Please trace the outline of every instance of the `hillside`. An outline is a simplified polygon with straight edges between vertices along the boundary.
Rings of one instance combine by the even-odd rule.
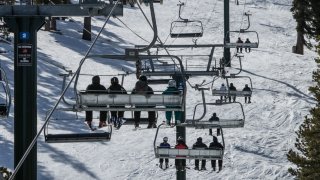
[[[251,104],[244,104],[244,109],[246,121],[244,128],[224,129],[225,151],[223,169],[220,173],[212,172],[210,166],[210,162],[207,162],[207,171],[202,172],[193,170],[194,161],[187,161],[187,179],[294,179],[287,171],[288,167],[293,166],[287,160],[285,154],[294,146],[295,132],[310,108],[315,105],[315,101],[307,88],[312,85],[312,71],[316,69],[316,65],[313,59],[317,54],[307,50],[304,56],[291,53],[291,48],[296,42],[295,22],[290,11],[291,0],[239,0],[240,5],[236,6],[234,2],[230,2],[230,30],[237,30],[246,26],[246,22],[242,14],[248,11],[252,13],[250,30],[257,31],[259,35],[260,45],[258,49],[253,49],[251,53],[245,53],[242,62],[243,69],[241,75],[251,77],[253,84],[253,95]],[[166,172],[157,167],[158,159],[154,158],[153,147],[155,129],[145,129],[133,132],[133,124],[114,131],[110,142],[98,143],[80,143],[46,144],[42,135],[38,141],[38,180],[57,179],[71,180],[76,178],[80,180],[95,179],[175,179],[174,161],[170,160],[171,167]],[[38,130],[43,125],[46,114],[58,99],[61,92],[62,78],[59,74],[65,72],[62,67],[74,72],[90,45],[88,41],[81,40],[82,18],[74,18],[77,22],[63,21],[58,21],[58,27],[63,35],[51,33],[40,30],[38,34]],[[203,0],[201,1],[187,1],[186,6],[183,10],[182,16],[191,19],[202,20],[204,27],[204,36],[197,40],[197,44],[223,44],[223,0]],[[146,44],[146,42],[131,32],[117,18],[111,18],[91,54],[124,54],[124,47],[131,47],[136,44]],[[192,39],[173,39],[168,37],[171,22],[178,17],[178,1],[164,1],[163,5],[155,5],[159,38],[167,44],[192,44]],[[123,69],[131,72],[135,71],[135,65],[129,62],[106,59],[87,59],[80,73],[117,75],[123,73]],[[14,115],[12,107],[9,119],[0,121],[0,165],[13,169],[13,119]],[[119,18],[130,28],[145,39],[151,41],[153,34],[139,9],[127,6],[124,10],[124,16]],[[88,131],[83,124],[84,113],[79,113],[79,120],[71,120],[55,121],[50,124],[50,132],[59,132]],[[13,94],[13,46],[0,42],[0,47],[7,50],[8,54],[0,54],[1,65],[7,71]],[[187,103],[187,120],[192,118],[194,105],[201,102],[201,93],[188,86]],[[205,143],[209,144],[213,138],[208,135],[208,130],[196,130],[188,128],[186,138],[187,143],[190,147],[200,135]],[[222,117],[239,116],[239,109],[235,108],[210,107],[205,118],[209,118],[213,110]],[[178,49],[169,53],[176,54],[209,54],[209,49]],[[160,129],[158,144],[164,136],[169,136],[169,142],[174,146],[175,128]],[[124,87],[129,91],[133,89],[136,79],[134,74],[125,77]],[[104,17],[97,17],[92,20],[95,35],[104,22]],[[90,82],[90,76],[81,76],[79,80],[78,89],[84,89]],[[189,82],[194,85],[204,80],[208,82],[212,81],[212,77],[192,77]],[[229,71],[235,72],[239,70],[239,65],[235,57]],[[218,97],[213,97],[210,91],[206,91],[206,102],[213,102]],[[214,56],[218,61],[222,55],[222,48],[216,48]],[[109,86],[110,77],[102,77],[101,81],[105,86]],[[165,85],[152,85],[154,90],[165,90]],[[239,90],[244,87],[244,81],[234,82]],[[71,100],[73,96],[71,87],[67,94],[67,100]],[[162,111],[159,115],[158,123],[162,122],[165,118]],[[222,81],[218,80],[213,84],[213,88],[218,88]],[[61,118],[75,118],[74,114],[70,113]],[[142,5],[143,10],[149,16],[149,8]],[[190,60],[189,64],[198,64],[198,60]],[[238,98],[239,102],[244,103],[243,98]],[[125,116],[131,116],[131,112],[126,112]],[[195,116],[200,117],[202,109]],[[206,86],[211,88],[211,83]]]

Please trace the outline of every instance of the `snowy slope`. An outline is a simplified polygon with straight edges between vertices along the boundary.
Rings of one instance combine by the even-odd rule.
[[[312,72],[316,67],[313,59],[316,55],[312,52],[306,50],[306,55],[302,56],[291,53],[291,48],[296,42],[295,23],[289,10],[291,0],[255,0],[249,1],[239,0],[240,5],[236,6],[234,2],[230,2],[230,30],[237,30],[246,26],[242,13],[248,11],[252,12],[250,29],[259,32],[260,42],[260,48],[253,50],[251,54],[246,53],[242,62],[243,68],[241,75],[250,76],[253,82],[254,92],[251,104],[244,104],[246,120],[245,128],[237,129],[224,129],[224,135],[226,144],[223,171],[218,174],[210,171],[210,162],[207,162],[207,172],[193,171],[194,161],[186,161],[191,170],[187,170],[187,179],[294,179],[286,171],[291,165],[287,160],[285,155],[289,149],[293,147],[295,136],[294,132],[315,102],[308,90],[312,83]],[[100,143],[84,143],[50,144],[45,143],[42,135],[38,142],[38,180],[52,179],[78,180],[99,179],[175,179],[176,175],[173,160],[170,160],[171,167],[166,172],[157,167],[158,159],[154,159],[153,146],[155,130],[149,130],[133,131],[133,126],[123,126],[120,130],[114,131],[110,142]],[[90,45],[87,41],[81,40],[81,35],[77,31],[81,30],[82,18],[75,18],[78,22],[58,21],[58,27],[63,35],[39,31],[38,36],[38,125],[39,129],[43,124],[46,113],[54,104],[58,98],[61,91],[62,79],[58,74],[63,73],[62,67],[75,71],[81,59]],[[187,1],[187,5],[183,10],[182,17],[201,20],[205,25],[204,37],[198,39],[197,44],[212,43],[223,43],[223,0],[203,0],[199,1]],[[144,40],[137,37],[116,19],[112,18],[106,27],[92,53],[124,54],[124,47],[131,47],[135,44],[147,44]],[[163,5],[155,5],[159,35],[162,41],[167,40],[165,44],[192,44],[191,39],[167,39],[168,35],[171,22],[177,18],[178,12],[177,1],[165,1]],[[82,73],[117,75],[123,73],[122,68],[131,71],[135,71],[134,64],[123,61],[92,59],[86,61],[82,69]],[[8,120],[0,121],[0,165],[13,169],[13,112]],[[137,7],[133,8],[125,7],[124,16],[119,18],[145,39],[151,41],[153,35],[151,30]],[[73,121],[69,120],[52,123],[50,131],[54,132],[67,131],[87,131],[82,122],[85,113],[79,113],[80,120]],[[0,54],[2,64],[9,75],[10,84],[13,88],[13,66],[12,62],[13,52],[12,46],[0,43],[1,47],[9,50],[8,54]],[[187,129],[187,143],[190,147],[195,142],[197,137],[202,136],[204,141],[207,145],[211,140],[207,130]],[[201,94],[188,86],[187,113],[188,119],[192,118],[194,104],[201,102]],[[215,111],[219,115],[227,117],[239,114],[239,109],[226,109],[221,107],[214,109],[210,107],[209,112]],[[170,53],[175,54],[210,54],[208,49],[181,49]],[[174,146],[175,129],[162,129],[159,137],[168,136],[170,144]],[[136,80],[134,75],[126,76],[124,87],[130,91],[133,87]],[[94,34],[102,26],[104,18],[100,17],[92,20]],[[81,76],[79,82],[79,89],[84,89],[90,81],[90,76]],[[206,80],[208,83],[212,77],[196,77],[189,80],[193,84]],[[222,55],[222,48],[215,50],[214,58],[220,59]],[[209,103],[216,99],[207,90],[206,99]],[[110,77],[102,77],[102,84],[108,86]],[[163,90],[165,85],[151,86],[156,90]],[[159,113],[159,123],[164,119],[164,113]],[[242,89],[244,85],[239,83],[234,82],[238,89]],[[149,15],[148,7],[142,6],[143,10]],[[234,67],[238,68],[236,59],[232,60]],[[72,97],[72,92],[68,90],[67,97]],[[214,84],[215,89],[219,87],[220,82]],[[239,98],[239,102],[244,102],[243,98]],[[201,112],[197,112],[197,117],[201,116]],[[69,118],[75,115],[63,115]],[[126,112],[126,116],[130,116],[130,112]]]

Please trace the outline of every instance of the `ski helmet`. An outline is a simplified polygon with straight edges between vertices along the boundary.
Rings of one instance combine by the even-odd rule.
[[[202,142],[202,137],[198,137],[197,140],[198,142]]]
[[[119,81],[117,77],[113,77],[112,79],[111,77],[111,83],[112,85],[119,84]]]
[[[176,87],[176,81],[174,80],[169,80],[168,85],[170,87]]]
[[[92,78],[92,83],[95,84],[100,84],[100,77],[97,75]]]
[[[141,75],[139,78],[139,80],[146,82],[147,82],[147,77],[145,75]]]

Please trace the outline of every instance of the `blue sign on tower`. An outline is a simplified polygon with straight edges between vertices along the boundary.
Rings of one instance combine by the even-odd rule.
[[[29,32],[20,32],[19,35],[19,39],[22,40],[28,40],[30,35]]]

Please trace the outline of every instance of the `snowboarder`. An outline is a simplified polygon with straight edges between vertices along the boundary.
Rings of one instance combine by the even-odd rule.
[[[239,49],[241,54],[242,52],[242,46],[237,46],[236,48],[237,50],[237,54],[239,51]],[[238,39],[236,42],[237,43],[243,43],[243,42],[239,36]]]
[[[251,103],[251,96],[249,95],[245,95],[245,103],[247,103],[247,97],[248,99],[248,103]],[[249,85],[247,84],[245,84],[245,88],[244,86],[243,91],[247,91],[251,92],[251,88],[247,86]]]
[[[198,137],[200,138],[197,138],[197,142],[194,144],[193,145],[192,149],[206,149],[208,148],[207,145],[202,142],[202,137]],[[201,168],[201,170],[206,170],[206,160],[204,159],[202,159]],[[199,159],[195,159],[195,168],[193,169],[198,170],[199,170]]]
[[[107,90],[107,93],[110,94],[127,94],[126,90],[119,84],[119,81],[117,77],[112,77],[111,80],[111,84]],[[124,115],[124,111],[111,111],[111,120],[110,118],[111,123],[113,123],[115,128],[119,129],[120,128],[122,124],[122,120]],[[112,108],[123,108],[126,106],[109,106]]]
[[[146,76],[142,75],[143,76],[140,76],[138,81],[136,82],[135,87],[132,92],[132,94],[141,94],[145,95],[150,94],[154,94],[153,89],[149,86],[148,85]],[[156,115],[155,111],[148,111],[148,117],[149,123],[147,127],[148,128],[157,128],[156,123]],[[138,128],[139,126],[140,121],[141,111],[135,111],[134,114],[135,128]],[[154,106],[147,106],[149,107],[141,106],[135,106],[138,108],[151,108]]]
[[[217,117],[216,113],[213,113],[211,119],[210,117],[209,122],[214,121],[219,121],[219,117]],[[220,128],[217,128],[217,136],[221,135],[220,134]],[[212,129],[209,129],[209,135],[212,135]]]
[[[170,80],[168,83],[168,88],[162,93],[165,94],[180,94],[179,90],[177,89],[176,82],[175,80]],[[171,126],[172,111],[166,111],[166,125]],[[180,124],[181,116],[181,112],[179,111],[174,111],[175,123],[176,124]],[[168,108],[178,108],[180,107],[172,106],[165,106]]]
[[[220,89],[220,91],[227,91],[227,89],[225,85],[223,84],[225,83],[222,83]],[[221,103],[223,101],[223,97],[224,97],[224,101],[226,102],[227,100],[227,96],[221,96],[220,97]]]
[[[218,142],[217,137],[213,136],[213,142],[210,143],[209,148],[210,149],[218,149],[220,150],[225,148],[221,145],[222,144]],[[216,168],[216,160],[211,160],[211,164],[213,169],[214,172]],[[221,171],[222,167],[223,160],[222,162],[222,160],[218,160],[218,164],[219,170],[218,172]]]
[[[230,85],[229,90],[232,91],[237,91],[236,87],[232,84],[234,83],[230,83]],[[235,102],[236,98],[235,92],[232,92],[233,93],[234,93],[232,100],[233,98],[233,102]],[[231,96],[229,96],[229,102],[231,102]],[[230,93],[231,93],[231,92],[230,92]]]
[[[168,137],[164,137],[163,140],[163,141],[164,142],[160,143],[159,148],[166,148],[170,149],[171,146],[170,145],[168,142]],[[165,169],[169,167],[169,159],[167,158],[165,158]],[[163,160],[164,162],[163,158],[160,158],[159,161],[160,165],[158,166],[162,169],[163,167]]]
[[[245,52],[250,52],[251,50],[251,48],[247,46],[245,46]],[[245,42],[246,43],[251,43],[248,37]]]
[[[100,82],[100,77],[98,76],[94,76],[92,79],[92,84],[88,85],[86,89],[87,92],[90,93],[106,93],[106,89],[105,86],[101,85]],[[99,127],[105,126],[106,124],[107,111],[100,111],[100,118]],[[93,129],[92,124],[92,111],[86,111],[86,116],[85,120],[87,124],[91,130]]]
[[[184,159],[175,159],[175,163],[176,169],[181,171],[185,170],[186,166],[186,160]],[[178,143],[175,146],[176,149],[188,149],[188,147],[185,143],[183,138],[180,135],[177,140]]]

